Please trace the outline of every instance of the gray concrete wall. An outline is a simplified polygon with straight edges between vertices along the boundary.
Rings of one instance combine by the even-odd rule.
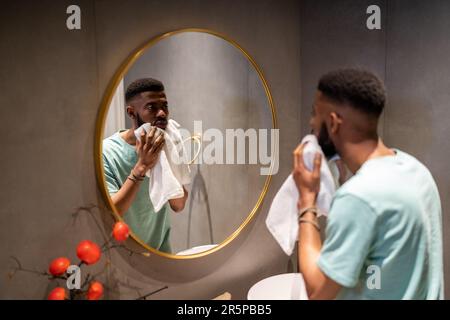
[[[366,8],[372,4],[378,4],[384,12],[386,1],[352,0],[329,1],[325,0],[312,1],[308,0],[301,2],[301,79],[302,83],[301,88],[302,97],[301,112],[302,134],[308,134],[310,129],[309,123],[312,107],[313,99],[318,81],[321,75],[336,68],[350,66],[357,66],[370,69],[384,80],[385,78],[386,29],[384,23],[382,29],[370,31],[366,28]],[[382,23],[387,18],[382,14]]]
[[[450,127],[447,122],[450,117],[450,39],[449,35],[450,23],[448,14],[450,10],[450,2],[446,1],[433,0],[431,1],[389,1],[388,7],[386,81],[389,97],[389,101],[385,114],[385,139],[391,145],[397,147],[415,156],[429,168],[438,185],[443,209],[445,292],[446,299],[450,298],[450,172],[446,167],[450,154],[450,145],[448,141],[450,134]]]
[[[243,2],[215,1],[87,1],[78,1],[82,11],[82,30],[70,32],[65,28],[66,10],[71,1],[34,1],[3,2],[0,16],[2,47],[0,54],[1,74],[0,115],[5,120],[1,130],[0,142],[5,156],[0,160],[3,176],[1,181],[0,234],[0,298],[42,299],[48,291],[48,281],[33,274],[18,274],[11,280],[6,276],[14,265],[9,257],[15,255],[26,265],[44,271],[52,258],[63,255],[75,260],[75,246],[82,239],[89,238],[101,243],[103,238],[89,215],[84,211],[74,224],[71,215],[80,206],[97,205],[101,209],[93,209],[93,215],[101,217],[108,225],[112,224],[96,182],[94,162],[94,133],[97,114],[102,96],[113,74],[133,49],[156,35],[179,28],[194,27],[208,28],[225,34],[237,41],[253,56],[265,74],[277,105],[281,126],[281,162],[290,165],[291,153],[299,138],[300,68],[299,5],[297,1],[247,1]],[[173,261],[153,255],[147,258],[117,250],[101,260],[111,259],[112,267],[101,279],[111,286],[106,298],[130,299],[168,284],[169,288],[152,298],[193,299],[209,299],[225,291],[231,292],[234,298],[245,298],[250,285],[267,276],[286,271],[287,259],[266,229],[264,221],[270,201],[266,200],[257,218],[236,240],[219,252],[203,258],[186,261]],[[286,165],[273,180],[267,199],[271,198],[291,169]]]

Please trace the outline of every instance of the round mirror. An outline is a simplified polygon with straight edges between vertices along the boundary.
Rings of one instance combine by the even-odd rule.
[[[255,215],[265,195],[276,166],[278,134],[274,107],[270,93],[261,71],[254,61],[238,44],[224,36],[208,30],[185,29],[168,33],[153,39],[133,52],[116,73],[104,97],[97,122],[96,157],[98,181],[116,219],[125,221],[130,228],[132,238],[151,252],[167,257],[181,259],[198,257],[218,250],[232,241]]]

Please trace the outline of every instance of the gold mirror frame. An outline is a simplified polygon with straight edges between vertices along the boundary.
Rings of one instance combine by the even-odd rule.
[[[224,35],[217,32],[206,29],[196,28],[186,28],[165,33],[151,39],[132,52],[120,66],[110,82],[102,99],[96,122],[94,149],[96,175],[97,181],[103,196],[106,200],[108,207],[112,211],[116,221],[123,221],[123,218],[117,212],[108,192],[104,177],[104,173],[102,159],[102,143],[106,117],[113,96],[121,80],[137,59],[142,56],[145,51],[160,41],[171,36],[188,32],[195,32],[206,33],[215,36],[224,40],[231,44],[243,54],[256,70],[263,85],[270,108],[272,117],[272,129],[278,129],[275,106],[267,83],[261,70],[252,57],[238,44],[233,40]],[[229,236],[217,246],[209,250],[190,255],[176,255],[162,252],[149,246],[143,242],[131,231],[130,234],[131,238],[150,252],[166,258],[177,259],[190,259],[202,257],[222,249],[238,236],[243,229],[247,226],[254,217],[260,206],[266,194],[270,184],[273,170],[273,162],[269,174],[266,179],[263,188],[255,205],[242,224]]]

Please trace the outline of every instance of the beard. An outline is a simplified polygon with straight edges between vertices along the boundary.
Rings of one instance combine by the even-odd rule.
[[[338,154],[337,150],[328,133],[325,123],[322,123],[318,138],[318,142],[326,158],[329,159]]]
[[[144,123],[145,125],[145,123],[139,115],[140,114],[136,113],[136,117],[137,127],[135,128],[138,128],[142,126]]]

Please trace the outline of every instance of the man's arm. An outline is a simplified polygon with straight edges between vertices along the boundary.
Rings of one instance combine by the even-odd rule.
[[[135,166],[130,173],[130,179],[128,178],[123,184],[119,191],[111,196],[112,201],[118,211],[119,215],[123,215],[129,208],[133,202],[141,184],[146,172],[154,167],[158,159],[159,154],[164,144],[164,135],[156,133],[156,129],[152,128],[148,135],[142,132],[140,139],[136,141],[136,151],[138,155],[138,160]]]
[[[119,215],[123,215],[129,208],[134,200],[137,193],[142,182],[141,180],[137,180],[133,181],[127,178],[127,179],[123,184],[119,191],[111,195],[111,199],[117,210]],[[134,175],[131,172],[130,175]]]
[[[319,230],[313,225],[318,223],[316,215],[311,212],[306,212],[302,217],[306,222],[299,222],[298,253],[299,267],[304,279],[309,299],[334,299],[342,287],[326,275],[321,271],[317,264],[322,246]],[[293,176],[300,194],[300,198],[298,204],[299,211],[308,208],[316,207],[316,201],[320,186],[320,177],[321,155],[317,153],[314,162],[314,169],[311,173],[305,166],[303,160],[303,151],[304,145],[300,145],[294,152],[294,165]]]
[[[188,192],[187,192],[183,185],[184,194],[182,198],[168,200],[171,207],[174,212],[179,212],[183,210],[185,206],[186,201],[188,197]]]
[[[319,232],[314,226],[308,223],[299,223],[299,231],[298,258],[300,269],[304,279],[309,299],[314,300],[334,299],[342,287],[340,285],[325,275],[320,269],[317,264],[322,246]],[[309,220],[317,221],[317,219],[313,213],[307,212],[303,217]],[[307,207],[315,206],[311,203],[310,203]]]

